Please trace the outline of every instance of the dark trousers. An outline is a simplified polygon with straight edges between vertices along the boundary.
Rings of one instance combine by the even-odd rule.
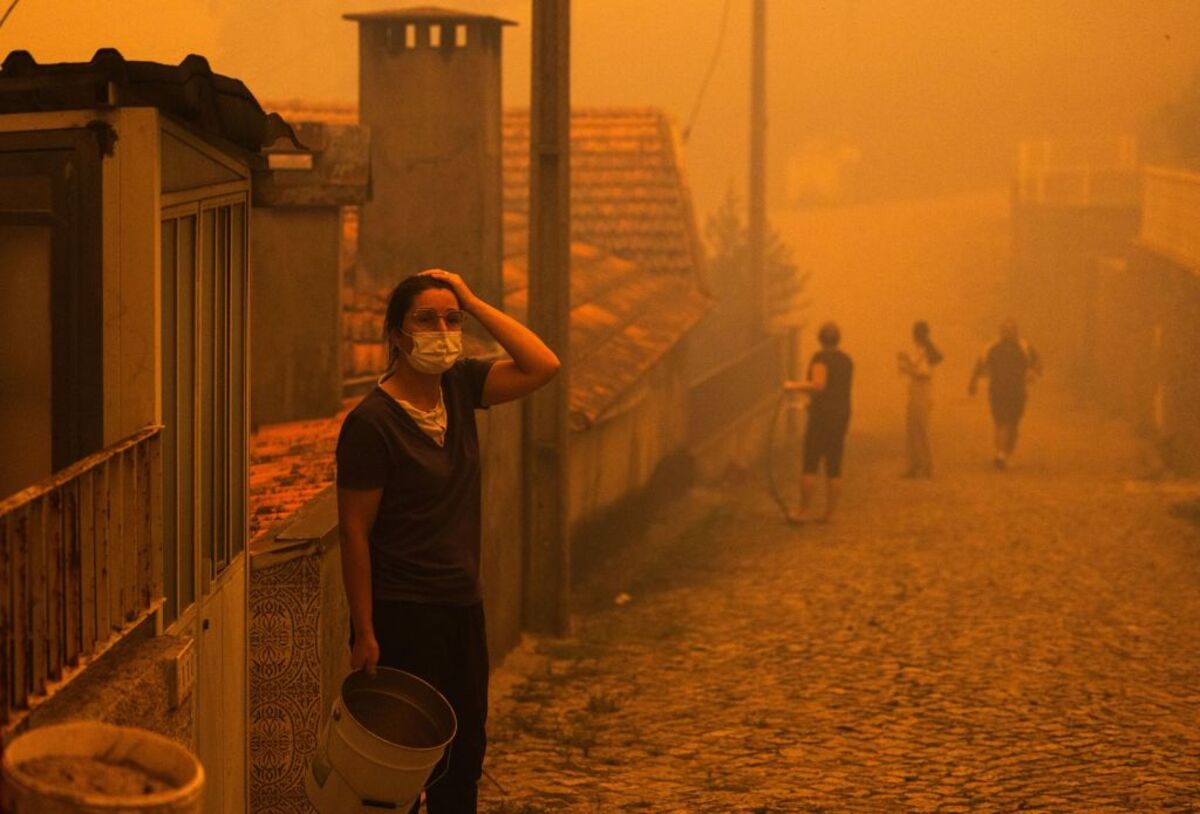
[[[400,601],[375,601],[373,608],[373,624],[381,652],[380,665],[407,671],[427,681],[447,698],[455,712],[458,728],[447,754],[430,775],[435,781],[426,791],[426,809],[429,814],[475,814],[477,803],[477,785],[481,776],[486,744],[485,724],[487,715],[489,666],[484,616],[482,604],[466,606],[438,605]]]

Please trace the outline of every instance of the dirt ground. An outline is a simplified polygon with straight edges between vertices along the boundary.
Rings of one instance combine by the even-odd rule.
[[[986,401],[964,393],[970,364],[998,318],[1006,232],[1003,195],[798,216],[783,226],[814,269],[814,319],[837,317],[858,365],[855,418],[848,445],[843,512],[831,525],[784,525],[760,472],[696,490],[661,512],[645,532],[615,549],[613,560],[580,586],[573,638],[527,639],[496,673],[482,810],[494,814],[639,811],[652,812],[1198,810],[1200,803],[1200,530],[1183,510],[1200,490],[1193,485],[1149,479],[1154,465],[1128,427],[1071,397],[1052,374],[1034,390],[1015,466],[1003,473],[991,469]],[[948,358],[936,381],[934,480],[901,481],[904,391],[893,362],[915,318],[929,318]],[[781,453],[780,478],[794,493],[796,458]]]

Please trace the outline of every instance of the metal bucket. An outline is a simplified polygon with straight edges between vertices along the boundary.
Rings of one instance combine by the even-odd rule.
[[[434,687],[412,674],[391,668],[378,668],[376,677],[357,670],[346,677],[319,734],[316,754],[304,778],[308,799],[321,814],[388,809],[406,813],[418,799],[433,770],[455,736],[457,724],[452,706]]]
[[[0,809],[13,814],[127,814],[197,814],[201,811],[205,776],[201,762],[183,746],[165,737],[140,729],[87,721],[50,726],[32,730],[16,738],[5,751],[3,757],[3,777],[0,782]],[[160,791],[141,793],[104,793],[52,783],[23,769],[28,763],[40,759],[82,759],[130,767],[154,778],[167,788]]]

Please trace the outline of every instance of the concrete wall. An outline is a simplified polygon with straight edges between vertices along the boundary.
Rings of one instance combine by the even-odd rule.
[[[1200,356],[1200,336],[1196,316],[1200,311],[1200,279],[1195,270],[1183,268],[1151,252],[1140,252],[1135,255],[1135,270],[1147,277],[1146,282],[1151,289],[1150,362],[1153,378],[1150,409],[1153,424],[1164,464],[1177,473],[1192,475],[1200,472],[1200,368],[1196,365]]]
[[[1125,258],[1105,258],[1094,263],[1088,344],[1089,370],[1087,391],[1098,407],[1129,420],[1137,430],[1148,434],[1154,432],[1154,369],[1152,365],[1154,341],[1154,275],[1146,270],[1143,263],[1136,268]]]
[[[628,392],[593,425],[582,431],[572,433],[570,440],[570,494],[568,500],[568,515],[571,525],[590,520],[606,509],[647,486],[665,457],[684,449],[686,441],[687,384],[684,376],[682,349],[678,346],[656,365],[644,379]]]
[[[330,416],[340,408],[342,386],[339,354],[340,348],[341,290],[339,276],[340,209],[333,207],[321,208],[256,208],[252,211],[251,266],[251,426]]]
[[[362,292],[388,287],[405,276],[428,267],[444,267],[459,272],[487,302],[501,301],[500,26],[489,21],[468,24],[466,47],[455,47],[452,25],[439,48],[430,45],[430,24],[414,24],[415,47],[406,47],[406,25],[399,15],[396,21],[376,20],[360,23],[360,120],[372,133],[372,200],[361,207],[360,246],[357,288]]]
[[[160,136],[158,111],[153,109],[122,109],[113,113],[118,136],[113,156],[104,160],[103,175],[104,364],[104,444],[112,444],[159,420],[160,413],[161,372],[159,368],[160,327],[159,323],[160,271]]]
[[[1013,267],[1008,309],[1021,325],[1023,334],[1037,337],[1037,346],[1047,364],[1077,381],[1086,376],[1087,307],[1094,278],[1092,272],[1097,258],[1124,253],[1137,233],[1140,219],[1139,206],[1109,207],[1043,206],[1014,203],[1013,214],[1014,246]]]
[[[176,654],[192,642],[193,628],[184,625],[172,635],[155,636],[154,619],[150,618],[124,639],[94,661],[69,684],[33,711],[13,736],[26,729],[75,720],[96,720],[118,725],[144,728],[167,736],[195,751],[196,745],[196,695],[190,694],[177,706],[173,706],[171,692],[171,665]]]
[[[1163,465],[1178,474],[1200,473],[1200,370],[1195,362],[1200,358],[1200,333],[1195,315],[1200,314],[1200,275],[1151,250],[1135,246],[1127,260],[1109,260],[1095,264],[1093,334],[1089,349],[1092,361],[1088,392],[1099,405],[1126,418],[1157,445]]]

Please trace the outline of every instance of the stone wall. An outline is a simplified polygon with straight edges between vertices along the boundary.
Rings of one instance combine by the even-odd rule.
[[[171,664],[175,655],[191,642],[190,631],[185,629],[180,634],[155,636],[155,619],[151,617],[93,662],[67,685],[36,708],[14,732],[6,733],[7,738],[27,729],[76,720],[91,720],[142,728],[170,737],[194,751],[196,747],[195,693],[190,693],[176,708],[171,705]]]

